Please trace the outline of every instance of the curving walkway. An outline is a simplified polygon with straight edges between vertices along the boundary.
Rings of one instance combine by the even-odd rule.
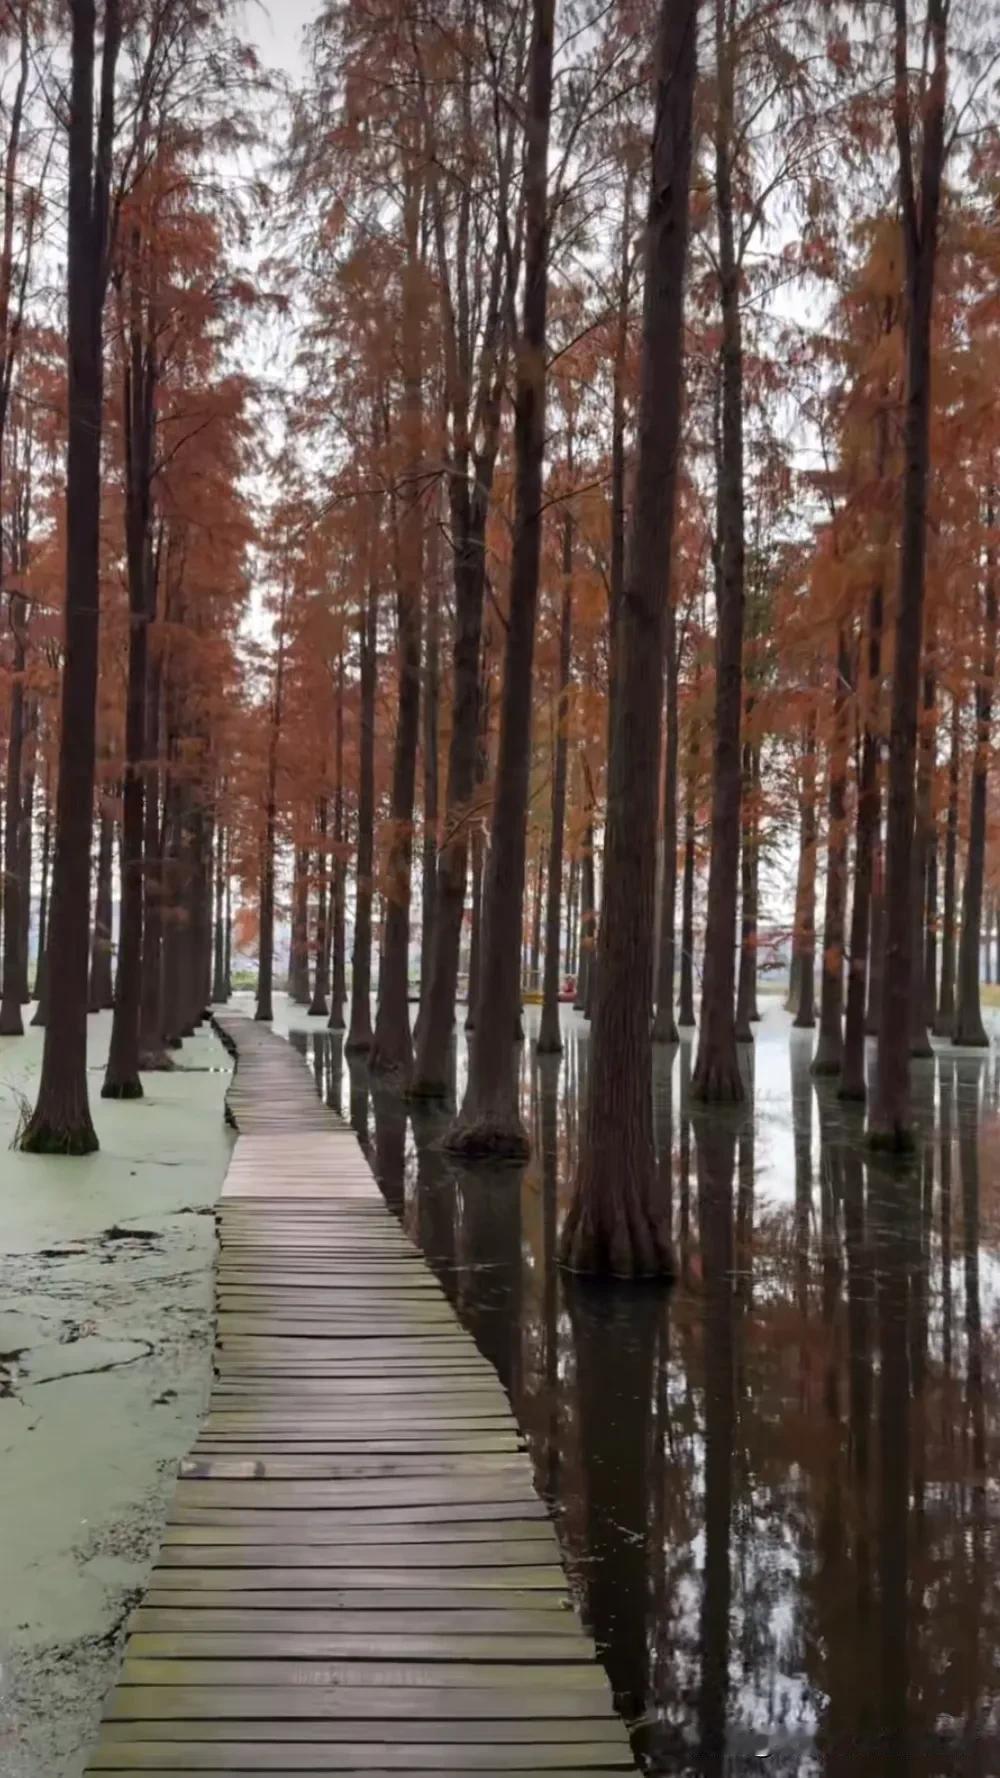
[[[107,1701],[89,1773],[275,1775],[296,1772],[561,1773],[632,1770],[630,1746],[593,1647],[571,1606],[557,1542],[506,1396],[420,1255],[391,1216],[351,1131],[317,1097],[310,1071],[292,1046],[246,1017],[224,1010],[214,1022],[238,1062],[228,1106],[239,1133],[219,1205],[216,1377],[205,1422],[179,1478],[149,1590],[132,1618],[120,1679]]]

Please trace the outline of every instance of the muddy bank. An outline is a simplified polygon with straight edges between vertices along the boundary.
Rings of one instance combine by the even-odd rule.
[[[178,1460],[191,1443],[210,1380],[214,1205],[232,1146],[222,1118],[229,1064],[221,1045],[207,1031],[186,1042],[174,1074],[144,1077],[148,1096],[138,1103],[106,1103],[97,1098],[110,1029],[110,1013],[90,1019],[90,1058],[101,1153],[81,1160],[26,1157],[9,1150],[25,1098],[31,1100],[41,1055],[41,1032],[0,1041],[0,1773],[3,1778],[78,1778],[105,1693],[115,1671],[124,1617],[146,1581]]]

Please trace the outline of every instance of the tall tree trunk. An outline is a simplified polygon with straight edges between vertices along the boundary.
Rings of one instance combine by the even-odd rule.
[[[380,970],[378,1008],[369,1064],[374,1071],[394,1073],[406,1085],[414,1062],[409,1007],[410,910],[417,750],[419,745],[423,575],[423,412],[420,283],[421,187],[412,173],[404,204],[406,259],[403,284],[401,337],[403,380],[401,425],[406,481],[399,498],[397,595],[398,683],[397,722],[391,797],[391,839],[387,874],[388,888],[383,957]]]
[[[126,467],[125,518],[129,619],[122,827],[122,859],[117,990],[102,1098],[132,1099],[144,1096],[139,1071],[144,882],[144,769],[147,744],[147,705],[149,658],[149,626],[155,615],[156,575],[151,524],[156,372],[154,349],[143,322],[139,226],[132,231],[129,254],[130,302],[124,376],[124,422]]]
[[[518,1107],[514,1036],[519,1014],[519,960],[524,889],[525,834],[530,768],[533,657],[543,518],[542,477],[545,445],[546,333],[549,234],[548,155],[552,101],[555,0],[532,0],[532,40],[528,62],[523,184],[525,257],[522,329],[518,342],[514,398],[514,523],[499,746],[485,897],[485,927],[481,957],[480,1003],[489,1016],[477,1019],[462,1110],[446,1139],[451,1149],[470,1158],[523,1158],[530,1148]]]
[[[758,932],[757,881],[757,751],[748,741],[743,744],[743,804],[741,812],[740,913],[741,925],[739,967],[736,1003],[736,1042],[748,1043],[753,1041],[752,1023],[758,1018],[756,989]],[[747,718],[752,714],[753,698],[747,700]]]
[[[795,941],[799,957],[798,994],[794,1029],[813,1029],[815,1024],[815,920],[817,853],[817,759],[816,718],[813,712],[807,720],[804,739],[800,818],[800,855],[801,865],[797,900]]]
[[[216,835],[214,890],[215,900],[213,958],[212,1002],[223,1005],[227,998],[225,972],[225,951],[226,833],[217,820]]]
[[[744,1095],[735,1034],[735,944],[742,780],[740,737],[742,706],[742,653],[745,587],[745,551],[742,328],[733,185],[735,117],[735,46],[727,20],[726,0],[716,0],[717,92],[715,130],[716,205],[719,242],[719,286],[722,327],[721,358],[721,443],[719,463],[715,729],[712,796],[712,834],[698,1056],[690,1090],[701,1100],[741,1101]]]
[[[545,855],[539,835],[539,846],[536,866],[534,891],[532,903],[531,928],[528,961],[528,983],[532,993],[537,993],[539,988],[541,951],[542,919],[542,911],[545,900],[546,873],[545,868]]]
[[[319,841],[317,853],[317,912],[313,990],[308,1010],[310,1016],[328,1017],[329,950],[328,939],[328,868],[329,856],[327,847],[328,821],[327,799],[324,794],[319,800],[317,814]]]
[[[308,915],[310,860],[308,847],[296,846],[294,859],[292,893],[292,916],[287,977],[289,998],[296,1004],[307,1004],[309,997],[309,973],[308,958],[309,948]]]
[[[466,1031],[474,1030],[479,990],[483,903],[484,858],[485,844],[482,829],[477,826],[472,833],[472,889],[470,919],[469,965],[468,971]]]
[[[32,699],[28,710],[23,762],[23,788],[19,846],[19,874],[23,890],[21,901],[21,933],[19,949],[20,972],[19,991],[22,1006],[27,1005],[31,998],[29,987],[29,959],[31,920],[31,889],[33,858],[34,810],[37,756],[37,737],[39,714],[37,699]]]
[[[921,158],[918,193],[913,157],[906,0],[894,0],[896,22],[894,102],[906,267],[906,381],[903,495],[888,772],[884,960],[878,1042],[877,1091],[870,1118],[870,1138],[876,1145],[896,1149],[911,1148],[909,1058],[913,984],[913,868],[915,793],[914,782],[926,559],[926,515],[930,446],[931,384],[931,338],[945,126],[947,0],[927,0],[927,62],[929,70],[921,105]]]
[[[563,971],[566,976],[574,976],[576,967],[576,935],[577,905],[579,889],[579,859],[574,855],[569,859],[566,902],[566,914],[565,945]]]
[[[995,555],[992,537],[995,514],[991,489],[986,523],[992,538],[987,548],[984,593],[984,620],[981,665],[975,696],[977,733],[971,780],[969,834],[962,902],[962,921],[958,955],[957,1002],[953,1041],[961,1046],[988,1047],[989,1040],[981,1017],[980,990],[983,895],[987,826],[987,800],[992,718],[992,704],[996,670],[998,610]]]
[[[224,961],[224,998],[228,1001],[232,995],[232,898],[231,839],[227,829],[226,838]]]
[[[88,1009],[94,1012],[110,1008],[113,1004],[112,957],[112,875],[114,836],[113,815],[102,803],[99,825],[95,906],[90,963]]]
[[[575,1009],[586,1013],[589,1005],[589,991],[596,940],[596,882],[594,858],[594,823],[591,815],[584,833],[580,865],[580,885],[577,965],[574,1004]]]
[[[932,803],[935,746],[934,727],[936,712],[936,683],[933,671],[928,667],[923,676],[923,710],[918,739],[913,866],[914,874],[912,908],[913,927],[911,1021],[910,1054],[928,1059],[934,1053],[928,1035],[927,930],[930,857],[935,850],[934,817]],[[933,642],[928,642],[928,660],[933,658]]]
[[[369,1051],[372,1041],[371,1000],[372,914],[374,843],[374,781],[377,597],[373,572],[360,625],[360,725],[359,748],[358,837],[355,878],[356,886],[350,1026],[345,1048],[347,1054]]]
[[[338,657],[335,723],[334,819],[333,829],[334,851],[331,882],[332,917],[332,975],[331,998],[328,1028],[334,1031],[344,1030],[345,1021],[346,985],[346,864],[344,856],[345,831],[344,812],[344,662],[342,651]]]
[[[682,898],[680,988],[679,992],[678,1021],[682,1029],[695,1026],[694,993],[694,909],[697,831],[697,785],[699,738],[697,725],[692,722],[689,740],[685,796],[685,829]]]
[[[109,197],[115,104],[115,71],[121,36],[120,0],[105,0],[99,107],[95,142],[94,93],[96,14],[94,0],[71,0],[72,44],[68,116],[69,160],[68,225],[68,439],[66,489],[66,572],[65,635],[54,861],[49,926],[49,975],[56,988],[49,1006],[38,1099],[20,1144],[28,1152],[89,1153],[99,1147],[89,1110],[87,1082],[87,977],[90,898],[90,848],[94,791],[98,644],[103,364],[103,300],[107,282]]]
[[[879,740],[879,703],[881,687],[881,644],[883,620],[883,592],[880,571],[870,597],[867,616],[867,672],[866,701],[855,814],[855,855],[843,1061],[838,1092],[840,1098],[863,1101],[867,1094],[865,1072],[866,1034],[865,1000],[868,983],[868,963],[873,911],[873,876],[880,819]]]
[[[563,1048],[559,1008],[560,968],[560,934],[562,903],[563,857],[568,757],[568,738],[572,637],[574,551],[574,522],[572,512],[567,508],[563,516],[562,590],[559,638],[559,692],[557,705],[545,935],[543,1002],[537,1049],[540,1054],[560,1054]]]
[[[877,1037],[881,1012],[882,988],[885,960],[885,890],[884,847],[881,830],[876,834],[874,850],[871,929],[869,949],[868,998],[866,1017],[866,1035]]]
[[[147,727],[145,747],[143,859],[144,863],[144,909],[140,1006],[140,1067],[145,1070],[166,1071],[173,1067],[164,1039],[163,956],[163,918],[165,895],[164,866],[164,839],[161,804],[164,777],[160,757],[163,691],[163,659],[159,647],[155,648],[150,666],[147,705]]]
[[[47,762],[45,774],[45,806],[42,829],[42,839],[36,970],[35,974],[34,999],[41,1004],[44,994],[47,969],[47,935],[50,861],[51,849],[51,773]]]
[[[924,904],[924,998],[923,1016],[925,1032],[932,1030],[936,1016],[938,968],[938,824],[932,810],[927,844],[926,885]]]
[[[954,694],[952,701],[943,887],[942,932],[939,998],[934,1027],[935,1035],[951,1036],[954,1028],[956,976],[956,901],[961,737],[961,700]]]
[[[423,806],[420,983],[421,1007],[428,989],[431,973],[431,954],[435,914],[438,854],[440,655],[440,527],[436,524],[432,527],[427,596],[427,609],[424,642],[422,743],[423,747]]]
[[[12,594],[9,601],[13,648],[4,815],[3,933],[2,994],[0,1001],[0,1036],[19,1036],[23,1034],[21,990],[24,974],[22,955],[23,925],[22,908],[30,886],[22,877],[21,834],[23,815],[23,760],[26,725],[26,702],[24,684],[26,657],[26,607],[23,598]]]
[[[678,1042],[678,1030],[674,1015],[676,893],[677,885],[679,745],[679,667],[676,610],[670,601],[664,614],[666,691],[665,708],[665,744],[662,825],[663,852],[659,918],[659,943],[656,971],[655,1014],[652,1030],[653,1042],[671,1044]]]
[[[287,588],[283,586],[279,616],[278,646],[271,706],[267,764],[266,798],[260,856],[258,976],[254,1020],[270,1023],[273,1019],[273,984],[278,768],[278,759],[283,713]]]
[[[625,582],[618,619],[615,706],[608,771],[603,914],[599,939],[589,1086],[574,1192],[561,1237],[560,1260],[575,1270],[629,1277],[673,1275],[668,1210],[659,1191],[653,1134],[651,1018],[658,776],[664,659],[664,615],[668,600],[676,488],[681,435],[684,289],[697,54],[697,0],[663,0],[659,13],[653,152],[647,220],[636,482]]]
[[[829,770],[827,861],[819,1037],[811,1071],[818,1076],[840,1076],[843,1058],[844,945],[847,890],[848,844],[846,801],[849,750],[848,727],[848,700],[851,689],[851,662],[847,639],[842,630],[839,638],[833,709],[833,729]]]

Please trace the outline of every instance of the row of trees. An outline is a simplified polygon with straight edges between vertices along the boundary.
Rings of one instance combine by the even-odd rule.
[[[275,925],[289,878],[293,989],[414,1098],[445,1098],[464,930],[470,935],[470,1067],[449,1145],[466,1159],[520,1159],[528,1149],[515,1090],[523,946],[545,961],[540,1049],[558,1052],[560,967],[572,951],[594,1034],[588,1112],[562,1254],[577,1269],[663,1275],[673,1262],[659,1210],[650,1113],[651,1048],[701,1011],[693,1093],[713,1102],[743,1097],[739,1046],[752,1038],[760,929],[795,854],[792,997],[799,1025],[820,1024],[815,1068],[864,1098],[866,1031],[879,1036],[870,1132],[878,1143],[907,1147],[909,1057],[934,1028],[977,1043],[996,631],[994,79],[988,35],[964,17],[950,44],[947,0],[860,10],[816,0],[682,0],[627,12],[574,0],[325,5],[309,33],[310,76],[287,98],[292,128],[253,281],[241,274],[247,199],[231,197],[262,76],[219,12],[164,0],[124,19],[73,0],[69,86],[44,150],[9,109],[8,396],[4,510],[21,510],[25,452],[35,465],[18,570],[5,566],[9,659],[3,1025],[16,1030],[25,987],[33,787],[41,765],[46,1056],[29,1148],[93,1147],[84,1065],[92,832],[98,810],[94,953],[107,958],[113,878],[122,885],[114,1025],[105,1091],[127,1097],[225,983],[234,884],[260,934],[259,1017],[270,1017]],[[67,391],[30,248],[48,183],[68,179]],[[248,378],[250,320],[281,372]],[[421,997],[410,1031],[410,943],[420,915]],[[35,15],[24,11],[9,67],[30,67]],[[45,428],[27,392],[44,371],[54,392]],[[382,911],[377,1006],[370,1006],[375,898]],[[71,439],[64,486],[57,461],[63,408]],[[695,959],[696,908],[704,893],[704,956]],[[28,73],[25,113],[47,113]],[[51,590],[66,557],[64,609]],[[260,477],[262,436],[279,433]]]

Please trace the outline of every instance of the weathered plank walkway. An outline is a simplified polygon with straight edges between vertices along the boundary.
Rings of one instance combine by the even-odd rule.
[[[227,1011],[216,1022],[239,1061],[228,1104],[240,1132],[219,1205],[217,1380],[191,1459],[183,1463],[150,1588],[132,1619],[120,1679],[110,1695],[89,1772],[256,1775],[298,1772],[577,1773],[633,1768],[629,1744],[602,1668],[570,1605],[559,1550],[506,1396],[423,1260],[389,1213],[351,1131],[319,1101],[304,1060],[268,1029]]]

